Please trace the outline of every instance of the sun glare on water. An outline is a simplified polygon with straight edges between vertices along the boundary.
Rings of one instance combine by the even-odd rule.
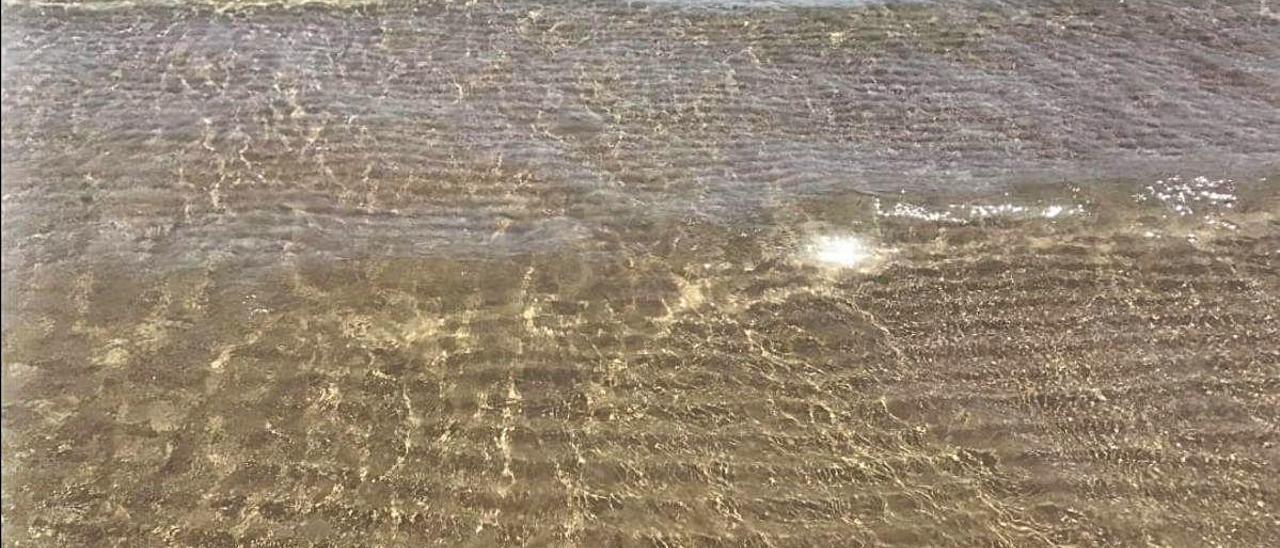
[[[854,235],[824,235],[815,237],[807,247],[806,252],[807,258],[812,261],[826,266],[842,268],[855,268],[867,265],[875,257],[874,247],[862,238]]]

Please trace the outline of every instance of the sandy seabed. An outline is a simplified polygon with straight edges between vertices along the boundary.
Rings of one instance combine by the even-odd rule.
[[[3,540],[5,546],[1040,546],[1263,546],[1280,544],[1280,180],[1280,23],[1257,2],[1162,3],[1133,1],[740,8],[641,3],[487,3],[235,5],[151,3],[61,7],[5,4],[3,32]]]

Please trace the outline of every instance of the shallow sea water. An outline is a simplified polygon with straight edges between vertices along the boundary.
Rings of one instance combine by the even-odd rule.
[[[1280,429],[1279,81],[1280,27],[1251,1],[1182,6],[1136,2],[781,5],[751,11],[635,3],[211,4],[5,5],[3,32],[3,533],[5,546],[391,546],[1268,545],[1280,540],[1280,485],[1273,474]]]

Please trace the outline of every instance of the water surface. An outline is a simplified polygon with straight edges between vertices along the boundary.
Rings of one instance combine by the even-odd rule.
[[[242,3],[5,4],[3,29],[4,539],[5,546],[624,545],[1268,545],[1280,540],[1275,464],[1280,386],[1277,159],[1280,155],[1280,24],[1253,2],[1132,2],[837,4],[731,9],[659,3],[325,3],[254,6]]]

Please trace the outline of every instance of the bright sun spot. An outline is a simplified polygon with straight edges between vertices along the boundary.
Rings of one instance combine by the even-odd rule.
[[[838,236],[826,235],[813,238],[806,251],[809,259],[825,265],[844,268],[851,268],[860,266],[874,257],[873,247],[860,237],[850,235],[846,236]]]

